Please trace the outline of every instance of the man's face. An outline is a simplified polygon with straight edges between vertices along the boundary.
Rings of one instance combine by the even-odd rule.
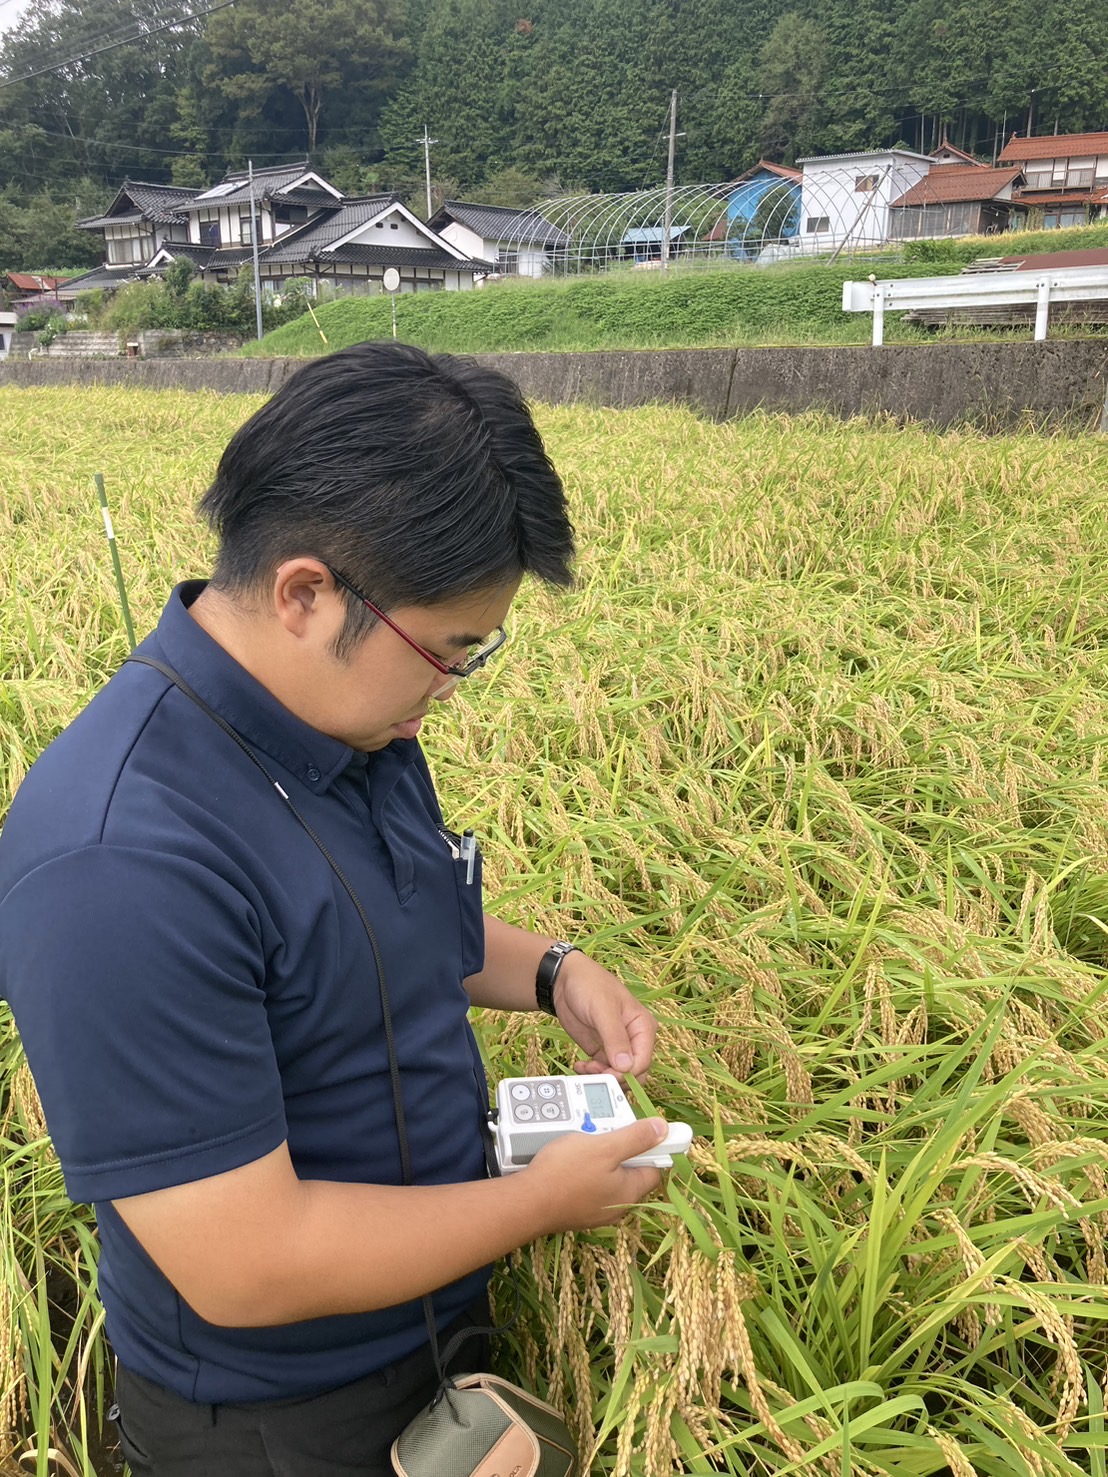
[[[361,751],[375,751],[397,738],[414,738],[433,701],[447,701],[452,692],[437,700],[434,696],[448,680],[391,627],[381,622],[349,653],[340,659],[329,649],[323,654],[314,687],[313,726]],[[469,653],[482,645],[505,621],[519,585],[518,579],[505,586],[431,606],[411,606],[387,611],[389,618],[414,642],[448,666],[462,665]],[[470,680],[481,683],[479,672]],[[342,621],[333,628],[336,636]]]

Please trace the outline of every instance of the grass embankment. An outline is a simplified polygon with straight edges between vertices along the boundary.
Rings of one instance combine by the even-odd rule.
[[[502,663],[428,726],[427,743],[449,816],[483,836],[492,906],[504,917],[585,941],[649,999],[663,1022],[650,1097],[700,1136],[661,1197],[618,1230],[547,1240],[522,1257],[525,1318],[499,1355],[568,1407],[599,1473],[1068,1474],[1105,1472],[1108,1284],[1108,806],[1101,775],[1108,724],[1108,560],[1106,439],[993,438],[808,418],[706,424],[676,409],[610,413],[565,409],[542,414],[551,452],[566,477],[582,542],[581,589],[569,598],[525,590]],[[33,756],[125,655],[125,641],[89,474],[105,471],[138,628],[149,628],[172,581],[204,568],[208,551],[189,511],[248,400],[135,391],[0,391],[1,790],[13,789]],[[0,1391],[23,1448],[53,1444],[82,1472],[109,1473],[82,1453],[97,1407],[80,1390],[103,1369],[88,1212],[68,1212],[14,1038],[5,1027],[0,1223]],[[572,1059],[555,1026],[488,1015],[480,1024],[494,1072],[536,1071]]]
[[[845,257],[834,263],[800,262],[769,267],[674,268],[666,273],[622,271],[558,281],[503,281],[474,292],[402,295],[396,300],[399,336],[434,352],[468,353],[528,350],[581,351],[603,349],[755,344],[868,343],[871,333],[869,315],[842,313],[842,282],[876,273],[881,279],[957,273],[965,261],[984,255],[1050,251],[1108,243],[1108,226],[1080,230],[1024,233],[927,244],[926,260],[895,261]],[[387,296],[346,298],[322,305],[316,314],[328,344],[308,314],[243,349],[253,356],[317,355],[367,339],[389,338],[392,331],[391,305]],[[886,341],[930,341],[935,335],[902,321],[902,313],[887,319]]]

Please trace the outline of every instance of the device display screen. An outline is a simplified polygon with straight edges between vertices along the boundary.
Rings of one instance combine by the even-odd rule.
[[[608,1089],[603,1083],[585,1083],[584,1090],[586,1104],[589,1114],[595,1118],[614,1118],[614,1109]]]

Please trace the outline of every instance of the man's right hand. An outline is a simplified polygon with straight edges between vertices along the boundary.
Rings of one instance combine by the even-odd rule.
[[[663,1119],[651,1118],[602,1134],[566,1133],[542,1148],[524,1174],[530,1180],[546,1178],[550,1220],[546,1232],[586,1230],[618,1223],[629,1209],[658,1187],[661,1181],[661,1170],[646,1167],[626,1168],[623,1161],[652,1152],[665,1138],[669,1127]]]

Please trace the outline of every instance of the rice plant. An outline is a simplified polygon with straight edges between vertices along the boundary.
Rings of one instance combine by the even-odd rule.
[[[809,416],[708,424],[681,410],[543,410],[541,425],[570,492],[583,553],[576,593],[523,592],[504,663],[426,728],[426,742],[449,815],[481,834],[490,904],[504,917],[582,941],[653,1003],[663,1028],[644,1102],[695,1125],[694,1149],[654,1200],[616,1230],[544,1240],[523,1254],[524,1317],[498,1355],[568,1410],[595,1472],[623,1477],[686,1473],[1106,1474],[1108,1321],[1108,802],[1100,779],[1108,724],[1107,440],[1026,433],[997,438]],[[91,477],[106,476],[136,627],[148,630],[174,581],[205,570],[210,551],[191,511],[228,436],[258,402],[155,392],[0,391],[0,805],[39,751],[126,655],[126,641]],[[108,1477],[100,1426],[110,1368],[95,1295],[95,1240],[88,1210],[68,1207],[18,1044],[7,1021],[1,1028],[0,1445],[23,1469]],[[483,1013],[478,1030],[493,1074],[559,1069],[572,1054],[553,1022]]]

